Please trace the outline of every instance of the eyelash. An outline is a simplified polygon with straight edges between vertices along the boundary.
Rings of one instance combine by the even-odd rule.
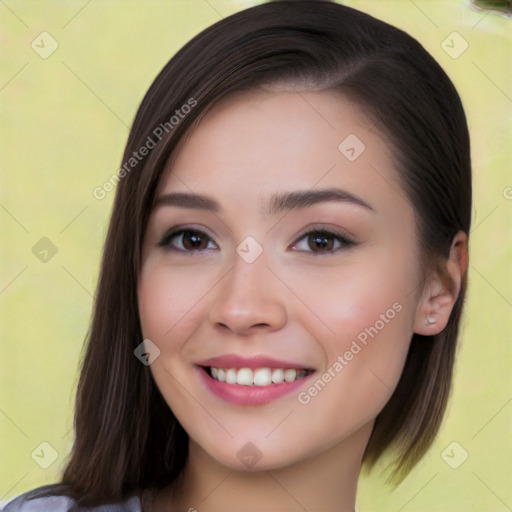
[[[316,257],[321,256],[332,255],[343,249],[348,249],[356,245],[356,242],[352,240],[345,235],[337,232],[328,230],[323,228],[313,229],[302,234],[293,245],[297,245],[300,241],[312,235],[319,235],[326,238],[332,238],[340,244],[339,248],[326,251],[299,251],[302,252],[307,252]],[[213,242],[207,233],[201,230],[192,228],[171,228],[163,237],[157,245],[160,247],[166,248],[171,251],[191,255],[207,251],[212,249],[204,249],[190,250],[178,249],[170,245],[173,239],[186,233],[192,233],[200,237],[204,237]]]

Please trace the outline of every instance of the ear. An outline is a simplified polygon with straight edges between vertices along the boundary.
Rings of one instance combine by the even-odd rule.
[[[414,321],[414,332],[421,335],[429,336],[439,334],[447,325],[451,312],[459,294],[463,278],[467,271],[468,263],[468,241],[467,236],[463,231],[459,231],[453,239],[448,259],[441,263],[444,267],[434,271],[427,277],[422,295],[418,304]]]

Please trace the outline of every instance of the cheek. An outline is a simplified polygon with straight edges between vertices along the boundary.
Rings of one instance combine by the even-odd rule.
[[[320,269],[313,272],[302,271],[300,275],[288,273],[286,279],[294,284],[294,290],[312,314],[306,315],[298,314],[295,320],[301,323],[306,318],[310,318],[308,329],[317,334],[316,338],[322,341],[331,356],[340,351],[347,349],[346,344],[358,337],[363,343],[373,335],[382,334],[381,338],[402,338],[412,332],[413,316],[415,309],[415,295],[410,291],[414,289],[415,275],[415,267],[408,261],[382,254],[356,261],[350,261],[345,267]]]
[[[171,269],[167,267],[152,267],[148,265],[141,274],[138,292],[139,312],[142,329],[144,337],[166,345],[159,348],[169,350],[173,348],[170,341],[177,338],[176,333],[184,333],[193,328],[195,324],[204,299],[208,292],[213,286],[207,272],[201,271],[201,280],[192,269]]]
[[[149,339],[159,347],[160,355],[151,365],[150,369],[157,385],[168,404],[184,426],[188,424],[187,419],[192,418],[192,422],[201,422],[203,412],[190,409],[190,397],[179,383],[189,380],[191,366],[183,363],[191,360],[194,354],[189,351],[187,357],[183,358],[183,351],[189,341],[204,322],[205,316],[208,312],[208,299],[220,277],[204,267],[200,270],[192,267],[171,267],[160,262],[153,264],[150,259],[143,268],[138,288],[139,315],[144,339]]]
[[[193,424],[202,420],[201,412],[190,407],[190,396],[180,383],[187,381],[189,368],[184,365],[180,355],[184,345],[198,327],[200,318],[205,313],[203,305],[208,288],[208,279],[198,279],[191,269],[172,269],[165,265],[152,267],[150,262],[142,270],[138,290],[139,314],[144,339],[149,339],[159,347],[160,355],[151,365],[150,370],[157,385],[165,400],[184,426],[190,428],[188,420]]]
[[[389,257],[375,258],[373,262],[361,261],[351,266],[349,271],[316,273],[313,279],[302,277],[297,291],[305,297],[318,316],[303,315],[302,319],[308,318],[306,329],[315,334],[314,338],[320,341],[325,354],[325,365],[318,378],[299,400],[312,413],[328,419],[339,432],[348,426],[347,417],[360,419],[360,425],[375,418],[391,396],[401,375],[413,333],[413,323],[415,308],[415,295],[411,294],[416,270],[411,261],[390,255]]]
[[[323,347],[326,354],[325,366],[319,370],[318,375],[297,397],[301,410],[297,417],[310,418],[321,418],[321,422],[303,422],[304,436],[333,442],[345,438],[376,418],[391,397],[401,376],[412,334],[408,311],[405,306],[398,302],[389,302],[394,297],[385,295],[381,297],[374,296],[367,300],[356,300],[354,296],[350,303],[341,304],[343,315],[326,319],[336,332],[328,341],[325,337]]]

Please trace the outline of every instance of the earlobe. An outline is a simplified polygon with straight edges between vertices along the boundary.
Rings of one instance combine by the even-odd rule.
[[[460,231],[454,237],[450,250],[449,258],[442,263],[442,267],[434,271],[427,279],[422,296],[418,304],[413,329],[415,333],[427,336],[439,334],[447,325],[451,312],[459,294],[462,282],[468,268],[468,244],[466,232]]]

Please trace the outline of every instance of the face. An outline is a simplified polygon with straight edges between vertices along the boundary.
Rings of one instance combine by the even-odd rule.
[[[356,107],[335,92],[261,91],[225,100],[212,109],[192,133],[164,175],[146,231],[138,293],[140,317],[144,338],[152,341],[161,353],[149,367],[160,391],[193,442],[206,455],[231,468],[250,469],[257,458],[257,469],[272,469],[307,460],[342,444],[372,423],[390,397],[400,377],[410,342],[419,299],[420,261],[414,212],[400,186],[387,141]]]

